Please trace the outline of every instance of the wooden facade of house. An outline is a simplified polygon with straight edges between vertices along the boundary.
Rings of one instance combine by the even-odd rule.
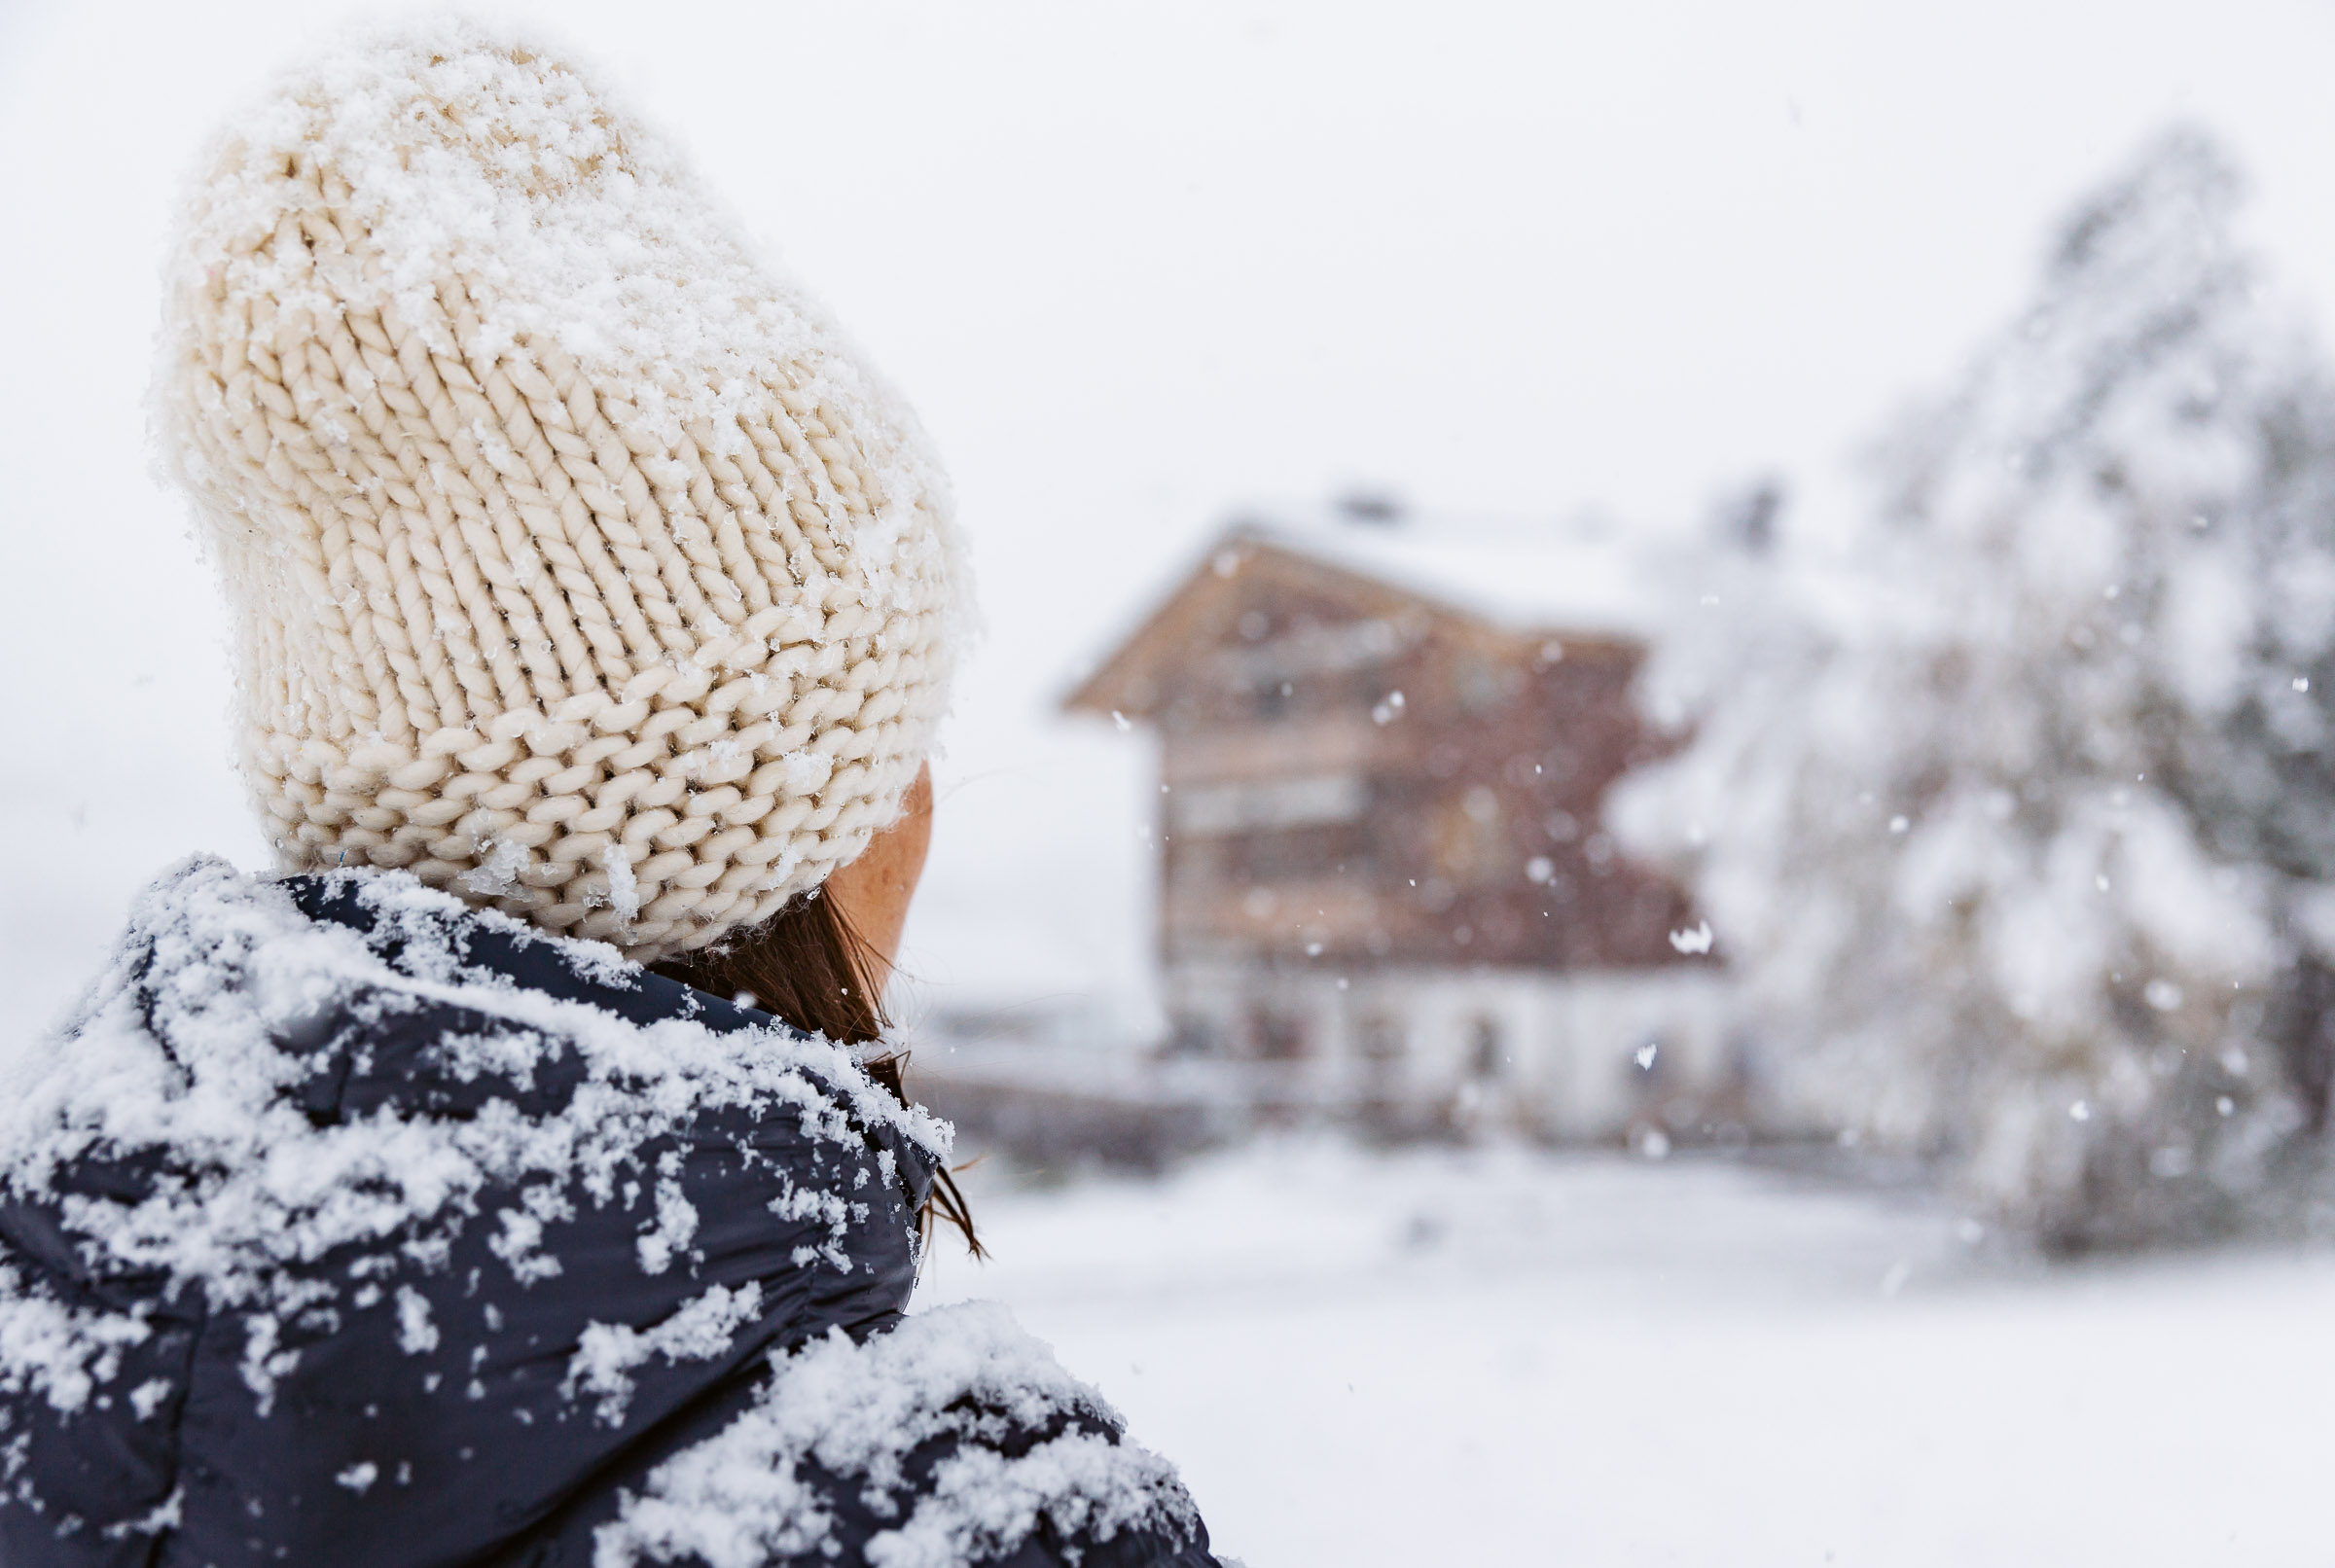
[[[1597,1136],[1620,1130],[1658,1077],[1631,1059],[1650,1043],[1708,1058],[1708,959],[1681,954],[1670,936],[1694,923],[1683,893],[1624,856],[1600,824],[1603,794],[1625,770],[1656,754],[1630,697],[1645,646],[1629,636],[1486,615],[1340,552],[1251,525],[1231,530],[1168,600],[1065,701],[1069,710],[1153,726],[1161,746],[1159,937],[1167,1001],[1178,1050],[1284,1067],[1284,1078],[1410,1121],[1447,1114],[1456,1098],[1503,1097],[1556,1131]]]

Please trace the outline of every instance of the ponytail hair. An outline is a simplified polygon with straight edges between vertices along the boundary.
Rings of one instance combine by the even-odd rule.
[[[773,916],[741,932],[716,948],[694,950],[650,966],[654,972],[714,995],[738,998],[793,1027],[844,1046],[868,1046],[880,1041],[888,1022],[882,1008],[879,980],[885,966],[834,901],[815,888]],[[951,1170],[942,1167],[917,1217],[919,1236],[928,1247],[936,1215],[958,1231],[972,1257],[986,1257],[967,1205]],[[869,1076],[906,1106],[906,1053],[885,1051],[861,1060]]]

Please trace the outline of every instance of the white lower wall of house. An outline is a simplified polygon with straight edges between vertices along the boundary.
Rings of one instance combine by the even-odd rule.
[[[1418,969],[1388,970],[1358,976],[1261,971],[1234,965],[1189,964],[1170,968],[1166,988],[1170,1015],[1200,1021],[1224,1055],[1251,1055],[1251,1021],[1263,1012],[1288,1021],[1302,1045],[1294,1059],[1259,1066],[1281,1092],[1297,1093],[1332,1112],[1382,1100],[1424,1116],[1462,1100],[1482,1117],[1569,1141],[1617,1137],[1659,1096],[1709,1097],[1723,1089],[1728,1074],[1728,985],[1721,972],[1684,966],[1646,970],[1548,973]],[[1373,1041],[1391,1027],[1400,1035],[1401,1051],[1390,1059],[1373,1056]],[[1649,1043],[1657,1048],[1652,1070],[1640,1069],[1634,1056]]]

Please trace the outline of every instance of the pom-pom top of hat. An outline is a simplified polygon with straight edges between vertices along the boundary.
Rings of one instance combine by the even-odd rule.
[[[670,152],[568,62],[463,23],[352,44],[287,77],[223,134],[200,167],[172,253],[155,398],[165,457],[192,495],[235,621],[243,767],[286,867],[394,866],[554,931],[607,939],[645,960],[706,944],[816,885],[896,814],[943,708],[963,584],[945,481],[914,417],[802,292],[759,260]]]

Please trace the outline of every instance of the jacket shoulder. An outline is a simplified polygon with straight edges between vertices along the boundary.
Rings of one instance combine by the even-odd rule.
[[[593,1534],[594,1568],[668,1562],[803,1564],[847,1561],[1178,1568],[1213,1568],[1204,1524],[1170,1465],[1126,1438],[1123,1422],[1096,1391],[1073,1378],[1000,1305],[977,1302],[924,1311],[861,1343],[836,1335],[778,1359],[754,1403],[719,1432],[659,1465]]]
[[[610,958],[501,928],[413,883],[326,886],[342,907],[310,909],[306,890],[241,877],[215,862],[185,867],[139,905],[117,960],[64,1033],[38,1050],[0,1117],[0,1561],[103,1562],[140,1528],[177,1531],[192,1552],[243,1561],[243,1541],[343,1566],[478,1558],[589,1495],[633,1456],[662,1454],[682,1418],[752,1390],[764,1359],[837,1328],[862,1336],[892,1320],[914,1283],[913,1196],[937,1158],[929,1128],[910,1123],[839,1049],[754,1025]]]

